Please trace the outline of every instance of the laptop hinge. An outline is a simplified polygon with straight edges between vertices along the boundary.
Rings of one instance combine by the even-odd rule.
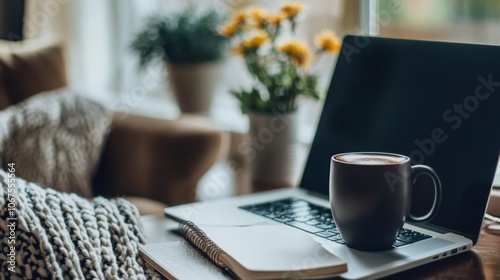
[[[411,225],[423,228],[428,230],[438,232],[436,233],[444,234],[450,232],[449,230],[443,229],[443,228],[432,225],[425,223],[414,223],[406,222]]]

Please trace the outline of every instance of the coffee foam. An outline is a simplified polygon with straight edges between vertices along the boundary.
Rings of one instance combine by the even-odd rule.
[[[408,159],[405,157],[396,156],[383,154],[372,154],[366,153],[368,154],[343,154],[335,157],[337,160],[348,163],[368,165],[380,165],[393,164],[397,164],[405,162]]]

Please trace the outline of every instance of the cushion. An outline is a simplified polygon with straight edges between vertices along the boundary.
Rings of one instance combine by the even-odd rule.
[[[45,189],[16,177],[23,166],[17,164],[12,168],[0,171],[0,279],[160,279],[160,275],[139,257],[138,246],[145,243],[145,236],[139,221],[137,209],[123,198],[110,200],[100,197],[90,200],[85,199],[73,194],[66,194],[50,189]],[[15,240],[15,247],[8,241]]]
[[[91,178],[99,160],[102,147],[110,125],[111,115],[104,107],[95,102],[64,89],[63,89],[55,91],[38,94],[16,105],[12,105],[0,112],[0,166],[5,170],[9,163],[15,163],[17,167],[16,176],[48,188],[52,188],[66,192],[73,192],[86,197],[91,197]]]
[[[67,85],[66,70],[63,51],[63,46],[60,40],[54,37],[48,37],[46,38],[29,40],[18,42],[0,41],[0,85],[0,109],[5,108],[5,104],[2,104],[2,100],[8,99],[12,105],[39,92],[53,90]]]

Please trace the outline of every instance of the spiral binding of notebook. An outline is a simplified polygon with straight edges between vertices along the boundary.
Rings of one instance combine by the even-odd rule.
[[[215,264],[220,267],[224,269],[228,267],[220,260],[220,256],[224,253],[213,241],[209,239],[207,235],[193,223],[189,221],[180,221],[178,228],[179,232],[191,245],[199,250],[204,255]]]

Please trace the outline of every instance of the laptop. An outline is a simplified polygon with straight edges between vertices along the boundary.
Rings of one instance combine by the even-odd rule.
[[[500,69],[498,62],[500,47],[495,46],[347,35],[344,39],[329,88],[315,136],[313,140],[300,183],[297,187],[166,208],[165,215],[176,220],[188,220],[202,224],[249,226],[266,223],[281,224],[291,231],[300,230],[322,240],[324,246],[348,263],[348,271],[340,276],[349,279],[375,279],[468,251],[477,241],[499,158],[500,136]],[[442,183],[442,200],[438,211],[432,220],[425,223],[406,223],[391,250],[377,252],[361,252],[346,246],[332,219],[329,202],[329,177],[330,159],[333,154],[356,151],[375,151],[402,154],[411,157],[412,165],[425,164],[435,169]],[[424,188],[425,184],[417,181],[412,204],[412,214],[425,213],[429,208],[432,189]],[[288,215],[300,213],[305,216]]]

